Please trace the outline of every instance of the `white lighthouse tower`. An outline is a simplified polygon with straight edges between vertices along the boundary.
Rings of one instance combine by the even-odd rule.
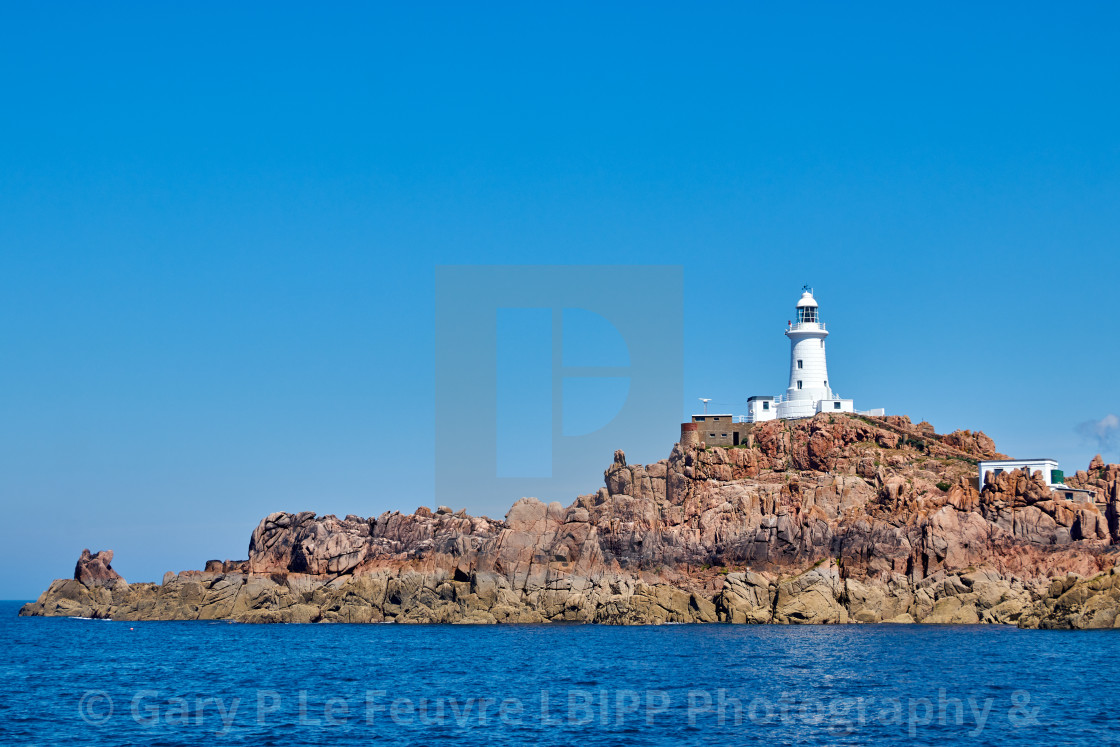
[[[781,397],[755,396],[748,399],[747,423],[774,419],[807,418],[822,412],[854,412],[853,400],[840,398],[831,388],[827,369],[825,342],[829,334],[820,316],[818,304],[810,288],[806,285],[796,307],[796,321],[791,321],[784,333],[791,342],[789,386]]]
[[[785,333],[791,342],[789,384],[782,402],[778,405],[778,418],[812,417],[818,410],[818,403],[824,400],[833,400],[833,395],[829,386],[826,361],[825,340],[829,334],[820,318],[818,304],[807,286],[796,305],[796,321],[790,323]]]

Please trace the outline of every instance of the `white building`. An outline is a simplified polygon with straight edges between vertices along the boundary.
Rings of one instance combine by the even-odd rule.
[[[806,287],[796,306],[796,321],[790,322],[785,332],[791,343],[789,384],[785,394],[777,397],[765,396],[753,396],[748,399],[747,423],[776,419],[808,418],[822,412],[855,413],[853,400],[841,398],[830,386],[827,368],[825,343],[829,333],[820,317],[818,305],[810,288]],[[871,415],[883,415],[884,411],[880,409],[860,413]]]
[[[1036,459],[988,460],[979,462],[978,468],[979,486],[982,490],[988,473],[995,475],[1005,472],[1010,472],[1018,469],[1032,475],[1035,470],[1040,471],[1049,488],[1062,493],[1067,500],[1085,503],[1093,502],[1096,496],[1095,491],[1070,487],[1064,484],[1064,472],[1058,468],[1058,463],[1055,459],[1043,458]]]
[[[981,461],[978,466],[979,476],[979,485],[982,489],[988,473],[999,474],[1016,470],[1023,470],[1029,475],[1036,471],[1040,471],[1047,485],[1052,488],[1064,488],[1064,473],[1058,469],[1058,463],[1055,459],[1043,458],[1036,459],[992,460]]]

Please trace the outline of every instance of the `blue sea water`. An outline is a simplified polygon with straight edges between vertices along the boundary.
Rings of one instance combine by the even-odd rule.
[[[124,622],[16,617],[19,602],[0,602],[0,627],[5,645],[0,675],[0,744],[233,744],[278,745],[341,743],[490,745],[644,745],[768,743],[773,744],[1038,744],[1094,745],[1120,742],[1120,633],[1031,631],[995,626],[769,626],[679,625],[636,627],[578,626],[241,625],[222,622]]]

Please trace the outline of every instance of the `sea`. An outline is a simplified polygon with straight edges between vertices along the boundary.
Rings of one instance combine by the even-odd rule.
[[[141,622],[17,617],[20,602],[0,602],[3,655],[0,671],[0,744],[209,745],[377,744],[382,745],[670,745],[691,744],[854,745],[883,744],[1094,745],[1120,743],[1120,631],[1033,631],[1000,626],[865,625],[799,626],[672,625],[621,627],[588,625],[452,626],[387,624],[349,625],[251,625],[222,622]]]

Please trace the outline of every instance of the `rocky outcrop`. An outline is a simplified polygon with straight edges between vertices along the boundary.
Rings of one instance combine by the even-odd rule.
[[[1010,472],[976,485],[976,460],[998,455],[989,437],[965,430],[939,436],[927,422],[914,425],[905,417],[872,418],[822,414],[804,421],[769,421],[750,428],[741,447],[723,449],[676,445],[667,459],[648,465],[630,465],[620,450],[604,474],[604,486],[566,506],[525,497],[514,504],[502,521],[441,507],[365,518],[279,512],[266,516],[252,533],[247,561],[207,561],[204,570],[167,574],[161,584],[127,584],[108,568],[112,553],[82,557],[75,580],[57,582],[20,614],[101,616],[119,619],[229,619],[250,622],[431,622],[494,623],[564,621],[622,624],[674,622],[801,623],[925,622],[1047,625],[1074,615],[1056,601],[1054,579],[1096,579],[1117,563],[1118,466],[1099,464],[1073,478],[1097,491],[1100,501],[1076,504],[1049,490],[1038,475]]]
[[[1024,626],[1054,629],[1095,629],[1120,627],[1120,567],[1113,567],[1108,571],[1089,578],[1081,578],[1072,574],[1064,578],[1055,578],[1044,596],[1023,613],[1021,622]]]
[[[73,578],[55,580],[34,605],[25,605],[20,614],[33,614],[49,616],[100,618],[110,617],[119,606],[128,599],[132,590],[125,580],[110,567],[114,551],[104,550],[93,554],[85,548],[76,564]]]
[[[110,567],[113,556],[113,550],[107,550],[91,554],[88,548],[83,550],[75,568],[74,579],[78,581],[84,586],[90,588],[97,587],[114,586],[119,582],[123,582],[123,578]]]

